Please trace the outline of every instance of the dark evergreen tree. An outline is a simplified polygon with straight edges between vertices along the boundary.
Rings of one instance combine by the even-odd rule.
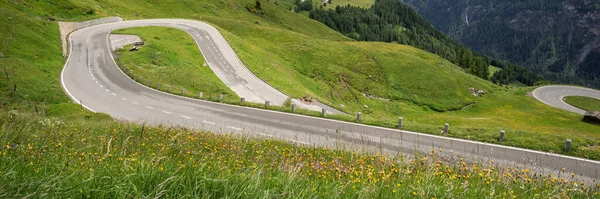
[[[296,12],[305,11],[309,11],[313,10],[313,4],[312,0],[296,0],[297,9]]]

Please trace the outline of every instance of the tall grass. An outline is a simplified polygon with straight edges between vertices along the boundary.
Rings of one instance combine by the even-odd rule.
[[[461,160],[452,161],[436,156],[442,149],[432,149],[431,153],[407,159],[401,155],[390,156],[366,152],[350,152],[327,148],[313,148],[294,145],[274,140],[264,140],[227,134],[218,134],[164,126],[150,127],[116,122],[84,123],[77,121],[65,121],[55,118],[42,118],[32,113],[13,111],[1,111],[0,119],[0,197],[9,198],[25,197],[44,198],[85,197],[102,198],[156,198],[160,197],[177,198],[205,197],[210,198],[380,198],[541,198],[565,197],[588,198],[598,196],[598,186],[573,181],[571,173],[564,171],[557,176],[540,176],[525,168],[500,168],[492,162],[477,164],[466,163]]]

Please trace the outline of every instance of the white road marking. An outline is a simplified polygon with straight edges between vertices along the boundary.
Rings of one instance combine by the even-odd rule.
[[[98,85],[102,88],[104,88],[104,86],[102,85]]]
[[[116,94],[114,93],[110,93],[114,96],[116,96]]]
[[[107,89],[105,89],[106,92],[111,92]]]
[[[258,133],[259,135],[268,137],[272,137],[272,135],[270,135],[263,133]]]
[[[186,119],[190,119],[192,118],[188,116],[180,115],[181,117]]]
[[[204,123],[215,125],[216,123],[208,121],[201,121]]]
[[[144,106],[149,109],[153,109],[155,108],[148,106]]]
[[[132,102],[133,104],[138,105],[140,104],[136,102]]]
[[[243,129],[230,126],[227,126],[227,128],[229,128],[240,131],[243,130]]]
[[[163,113],[167,114],[171,114],[171,112],[166,111],[162,110]]]
[[[121,97],[122,100],[126,101],[128,99]]]
[[[311,144],[306,142],[294,140],[288,140],[292,142],[301,144],[305,145],[309,145]]]

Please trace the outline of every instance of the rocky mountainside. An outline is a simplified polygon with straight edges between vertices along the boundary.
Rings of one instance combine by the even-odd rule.
[[[458,41],[484,54],[503,59],[525,66],[553,81],[559,83],[571,83],[600,88],[600,2],[596,0],[530,0],[526,1],[518,0],[400,0],[412,6],[437,28],[445,32]]]

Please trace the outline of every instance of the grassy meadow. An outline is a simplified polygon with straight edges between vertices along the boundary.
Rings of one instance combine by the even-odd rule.
[[[401,155],[386,155],[375,153],[342,151],[334,149],[305,147],[274,140],[267,140],[224,134],[217,134],[163,126],[151,127],[107,121],[93,123],[33,115],[31,108],[19,111],[0,111],[0,183],[0,196],[10,198],[30,197],[35,198],[199,198],[419,198],[597,198],[600,184],[587,184],[573,180],[573,174],[566,170],[554,175],[541,176],[531,172],[528,168],[500,168],[492,162],[466,163],[459,159],[451,161],[436,155],[444,149],[432,149],[431,153],[412,158],[405,158]]]
[[[567,102],[567,103],[578,108],[588,111],[600,111],[600,100],[593,98],[586,97],[580,96],[568,96],[563,99]]]
[[[139,36],[145,43],[138,51],[129,51],[130,45],[126,46],[115,53],[120,57],[121,64],[132,70],[144,79],[141,83],[147,84],[148,79],[152,85],[147,85],[156,89],[159,81],[161,85],[158,89],[166,91],[170,85],[172,88],[172,92],[177,93],[184,89],[188,93],[193,94],[197,94],[202,90],[207,96],[212,95],[224,94],[224,98],[239,98],[235,93],[222,82],[208,66],[205,61],[193,38],[186,32],[178,29],[162,27],[144,27],[140,28],[132,28],[113,31],[114,34],[131,34]]]

